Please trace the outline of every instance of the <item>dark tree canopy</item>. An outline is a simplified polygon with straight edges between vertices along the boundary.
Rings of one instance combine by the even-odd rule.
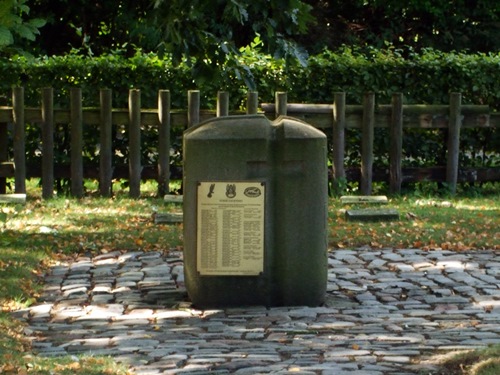
[[[214,58],[249,44],[258,33],[264,41],[270,52],[284,54],[289,52],[291,37],[306,32],[308,24],[312,19],[309,5],[299,0],[161,0],[35,0],[32,6],[32,13],[47,20],[47,25],[43,29],[38,45],[41,54],[65,54],[75,48],[93,54],[100,54],[120,49],[132,54],[137,47],[146,52],[170,52],[178,61],[184,56],[210,56]]]
[[[299,0],[242,0],[238,1],[214,0],[210,1],[202,0],[185,0],[181,2],[166,0],[155,0],[155,19],[161,33],[164,47],[168,51],[174,54],[174,58],[180,58],[180,55],[195,56],[210,56],[216,60],[230,52],[236,52],[240,47],[249,45],[256,35],[260,35],[269,52],[282,56],[292,54],[300,58],[290,41],[293,36],[305,34],[312,19],[310,15],[311,7]]]
[[[308,53],[316,53],[324,49],[336,50],[344,45],[357,46],[411,48],[416,50],[428,47],[443,51],[498,52],[500,47],[500,0],[233,0],[0,0],[0,47],[7,45],[38,55],[62,55],[70,52],[89,55],[116,53],[131,55],[138,52],[170,53],[176,63],[186,58],[209,61],[216,66],[258,37],[264,50],[278,57],[292,57],[304,63]],[[41,34],[33,41],[39,30]]]
[[[417,49],[428,47],[443,51],[458,51],[467,50],[473,52],[488,52],[500,50],[500,1],[496,0],[407,0],[306,0],[313,8],[313,14],[317,21],[301,41],[317,49],[328,48],[334,50],[343,44],[352,45],[368,45],[380,48],[388,45],[410,47]]]
[[[135,46],[150,50],[158,43],[157,30],[150,20],[152,11],[152,0],[33,0],[31,6],[31,13],[47,20],[47,24],[42,30],[37,45],[40,54],[55,55],[61,55],[77,49],[89,54],[97,55],[120,49],[128,49],[132,51]]]

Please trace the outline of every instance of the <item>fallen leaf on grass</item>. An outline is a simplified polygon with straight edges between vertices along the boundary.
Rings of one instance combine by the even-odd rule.
[[[415,214],[411,212],[408,212],[406,215],[407,218],[410,219],[415,219],[419,217]]]
[[[56,370],[60,371],[67,370],[77,370],[81,368],[81,364],[78,362],[72,362],[72,363],[65,365],[59,364],[56,366]]]
[[[12,373],[16,370],[14,366],[11,364],[6,364],[1,366],[0,367],[0,373]]]
[[[413,243],[413,247],[418,248],[422,247],[423,244],[422,241],[414,241]]]

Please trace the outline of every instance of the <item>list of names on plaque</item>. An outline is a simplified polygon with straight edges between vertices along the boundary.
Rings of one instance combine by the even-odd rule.
[[[265,185],[260,182],[212,182],[199,182],[197,196],[197,270],[202,275],[258,275],[263,272],[264,262],[264,215]]]

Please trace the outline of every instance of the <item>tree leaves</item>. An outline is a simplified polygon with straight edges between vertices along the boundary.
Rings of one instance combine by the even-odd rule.
[[[39,34],[39,29],[45,25],[45,20],[38,18],[28,20],[22,19],[29,14],[30,9],[26,4],[28,0],[0,0],[0,51],[5,47],[13,45],[15,41],[14,34],[26,40],[34,41],[37,34]]]
[[[13,37],[11,32],[5,26],[1,26],[0,24],[0,48],[6,46],[11,45],[13,42]]]
[[[307,30],[307,25],[312,21],[311,6],[300,0],[293,0],[285,4],[281,1],[274,0],[258,1],[233,1],[215,3],[197,0],[169,1],[155,0],[156,19],[166,51],[172,54],[174,63],[180,64],[183,60],[189,62],[194,61],[194,77],[197,82],[211,80],[221,73],[221,68],[229,58],[238,64],[238,60],[233,57],[240,55],[240,48],[250,45],[256,36],[260,37],[267,52],[284,59],[289,63],[296,60],[305,67],[308,54],[291,37],[303,33]],[[242,66],[236,66],[236,76],[242,76],[249,87],[254,87],[252,76],[246,75]]]

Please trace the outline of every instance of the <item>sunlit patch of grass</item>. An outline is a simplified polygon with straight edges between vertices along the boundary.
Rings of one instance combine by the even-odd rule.
[[[358,205],[342,205],[339,199],[331,199],[329,213],[330,243],[333,248],[341,248],[363,246],[368,245],[375,248],[387,247],[392,248],[413,248],[459,250],[474,249],[500,249],[500,234],[498,230],[500,223],[500,196],[489,196],[484,198],[474,198],[443,200],[424,200],[413,197],[405,197],[391,198],[388,204],[381,207],[395,209],[399,212],[399,220],[390,221],[364,222],[348,221],[345,216],[345,211],[349,209],[357,209],[368,206]]]
[[[437,373],[441,375],[455,375],[459,374],[464,375],[496,375],[500,374],[500,345],[494,345],[487,348],[469,351],[459,352],[455,354],[448,355],[443,359],[437,359],[439,367]],[[430,362],[434,361],[431,357]]]
[[[0,373],[5,374],[26,374],[49,375],[57,374],[58,375],[126,375],[130,374],[126,366],[122,364],[117,364],[111,357],[77,356],[49,357],[41,357],[31,354],[19,352],[4,353],[4,361],[0,362]]]

